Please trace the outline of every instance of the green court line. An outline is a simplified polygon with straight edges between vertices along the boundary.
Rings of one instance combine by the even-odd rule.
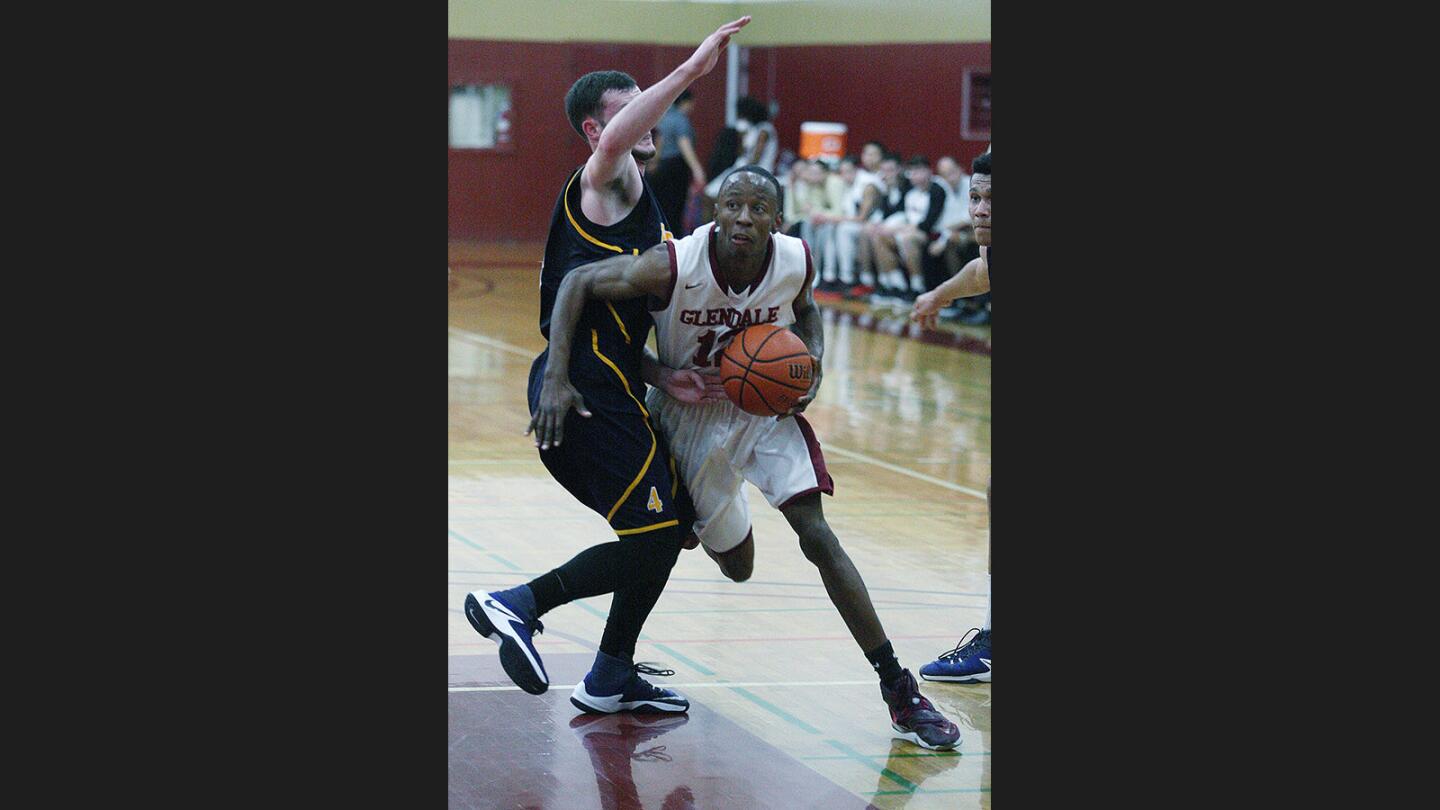
[[[951,758],[963,756],[961,752],[957,751],[943,752],[900,754],[887,753],[881,754],[862,755],[873,759],[886,758],[919,758],[934,757]],[[842,755],[812,755],[797,757],[802,760],[843,760],[849,759],[853,757]],[[991,752],[982,752],[978,753],[970,752],[968,756],[988,756]]]
[[[820,730],[797,718],[780,708],[757,696],[745,689],[738,687],[730,687],[734,692],[801,729],[811,733],[818,734],[822,733]]]
[[[862,792],[861,795],[870,795],[874,796],[887,795],[939,794],[952,793],[991,793],[991,788],[987,787],[979,788],[928,789],[920,788],[913,790],[885,791],[878,791]]]
[[[604,612],[594,607],[584,600],[577,600],[569,603],[580,607],[590,613],[602,619],[608,619],[608,615]]]
[[[918,785],[893,772],[887,767],[878,765],[855,750],[836,740],[831,739],[824,742],[848,755],[849,759],[859,762],[878,771],[882,776],[907,789],[897,793],[913,793]]]
[[[930,594],[939,593],[943,596],[966,597],[981,597],[987,595],[982,592],[941,591],[935,588],[912,588],[867,586],[870,591],[900,592]],[[801,588],[824,588],[823,582],[800,582],[757,580],[752,579],[743,584],[747,586],[785,586]],[[733,585],[731,580],[715,577],[710,578],[698,577],[679,577],[671,576],[668,581],[708,584]],[[486,570],[450,569],[449,574],[478,574],[483,575],[509,572]],[[739,590],[736,595],[744,595]]]
[[[656,648],[703,675],[714,676],[716,672],[673,649],[667,645],[661,644],[653,644]],[[581,599],[571,603],[579,606],[596,617],[603,619],[609,619],[607,614]],[[643,632],[638,637],[638,641],[650,641]]]
[[[512,570],[517,572],[521,570],[520,566],[519,566],[497,554],[490,553],[487,555],[494,559],[498,562]]]
[[[832,606],[815,608],[749,608],[727,609],[702,609],[654,611],[649,615],[692,615],[718,613],[764,613],[787,612],[835,612],[836,608]],[[974,605],[918,605],[896,606],[890,605],[886,608],[894,610],[917,609],[981,609],[986,606]]]
[[[685,656],[666,645],[651,642],[657,649],[683,663],[702,674],[712,676],[716,674],[714,671],[695,661]],[[646,637],[642,634],[638,640],[646,640]]]
[[[448,531],[450,536],[471,547],[481,551],[485,551],[485,549],[452,529]]]

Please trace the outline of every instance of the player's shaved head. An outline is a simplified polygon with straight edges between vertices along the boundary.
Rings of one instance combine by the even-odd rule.
[[[767,170],[761,166],[752,164],[735,169],[723,182],[720,191],[720,195],[724,195],[727,189],[745,175],[754,175],[767,181],[773,189],[773,200],[778,207],[780,198],[780,185],[778,180]],[[751,177],[752,182],[759,184],[761,180]]]

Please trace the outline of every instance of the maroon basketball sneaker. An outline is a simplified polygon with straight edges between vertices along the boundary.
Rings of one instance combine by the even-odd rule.
[[[899,678],[889,684],[881,683],[882,695],[890,710],[894,738],[906,740],[931,750],[951,750],[959,743],[960,735],[958,727],[936,710],[927,698],[920,694],[917,682],[907,668]]]

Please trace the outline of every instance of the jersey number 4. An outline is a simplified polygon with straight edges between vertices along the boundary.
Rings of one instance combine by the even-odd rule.
[[[647,503],[647,509],[660,514],[663,510],[663,505],[659,497],[656,487],[652,485]]]

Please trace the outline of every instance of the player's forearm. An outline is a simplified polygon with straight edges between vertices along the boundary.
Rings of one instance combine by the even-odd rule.
[[[642,380],[649,385],[655,387],[661,387],[661,372],[665,368],[651,348],[647,345],[643,348],[642,361]]]
[[[937,287],[935,291],[943,302],[948,303],[954,299],[979,295],[989,291],[988,279],[981,277],[979,260],[974,260],[969,263],[958,273]]]
[[[791,329],[805,343],[809,353],[817,358],[823,358],[824,348],[823,323],[818,307],[812,305],[807,307],[796,310],[796,320]]]
[[[703,182],[705,179],[705,172],[691,143],[689,138],[682,137],[678,139],[678,146],[681,153],[695,178],[699,178]]]
[[[586,302],[591,297],[595,297],[596,283],[604,271],[617,269],[634,261],[634,256],[616,256],[573,269],[566,274],[558,289],[550,320],[550,353],[545,373],[547,377],[558,379],[568,378],[568,368],[574,334]]]
[[[628,153],[645,135],[655,127],[677,97],[699,75],[686,63],[673,71],[663,79],[642,92],[613,118],[602,132],[596,151],[607,156],[622,156]]]

